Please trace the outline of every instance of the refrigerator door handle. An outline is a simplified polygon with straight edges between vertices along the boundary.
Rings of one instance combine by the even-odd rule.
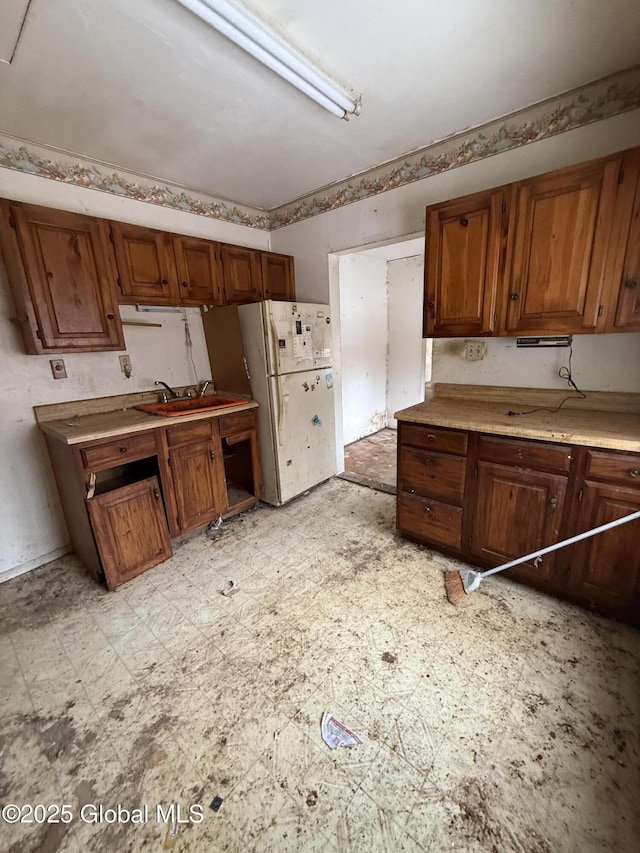
[[[269,316],[274,355],[274,363],[275,373],[279,375],[281,371],[279,347],[279,340],[277,326],[272,314],[270,312]]]
[[[275,377],[277,382],[278,408],[277,430],[278,444],[280,447],[283,443],[282,438],[282,428],[284,417],[284,407],[285,403],[283,393],[281,374],[278,372]]]

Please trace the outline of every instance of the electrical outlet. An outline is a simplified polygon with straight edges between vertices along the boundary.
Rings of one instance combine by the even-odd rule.
[[[63,359],[51,359],[50,362],[52,372],[54,379],[60,379],[67,378],[66,367]]]
[[[486,348],[485,343],[481,341],[465,341],[465,360],[474,361],[478,361],[484,359]]]
[[[119,358],[121,370],[124,374],[126,378],[130,378],[132,374],[132,367],[130,357],[127,355],[120,355]]]

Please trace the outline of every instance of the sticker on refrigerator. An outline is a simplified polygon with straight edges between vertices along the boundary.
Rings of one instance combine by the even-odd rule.
[[[312,345],[310,328],[303,325],[301,321],[295,321],[294,325],[293,344],[293,354],[296,361],[299,361],[311,358],[312,354]]]
[[[322,351],[322,357],[325,358],[329,358],[331,354],[331,352],[330,348],[323,348]]]
[[[315,415],[312,419],[312,421],[313,425],[318,426],[322,425],[321,424],[321,421],[318,415]]]
[[[327,389],[331,389],[333,386],[332,374],[328,372],[325,376]]]

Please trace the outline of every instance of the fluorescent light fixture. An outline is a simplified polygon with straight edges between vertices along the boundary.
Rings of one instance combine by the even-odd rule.
[[[182,5],[272,70],[339,118],[347,119],[352,115],[360,115],[360,101],[352,99],[277,36],[251,17],[238,6],[226,0],[177,0]]]

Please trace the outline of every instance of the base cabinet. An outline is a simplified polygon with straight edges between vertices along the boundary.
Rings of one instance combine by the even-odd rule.
[[[105,493],[87,501],[87,508],[90,517],[108,588],[113,589],[170,557],[172,552],[158,481],[155,476]]]
[[[640,509],[640,454],[557,444],[463,431],[400,421],[398,439],[397,530],[419,542],[483,568],[497,566]],[[629,623],[640,626],[640,521],[635,521],[507,571],[510,577]]]

